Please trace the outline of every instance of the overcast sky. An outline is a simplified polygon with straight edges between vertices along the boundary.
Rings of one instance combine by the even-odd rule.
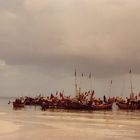
[[[0,86],[0,96],[10,96],[33,95],[38,93],[42,93],[46,95],[56,91],[60,91],[64,90],[68,94],[74,95],[74,69],[77,68],[77,75],[78,85],[84,90],[88,90],[91,88],[95,89],[96,96],[101,96],[104,94],[109,94],[111,80],[113,81],[112,86],[112,95],[129,95],[129,69],[132,68],[134,91],[136,93],[140,92],[140,22],[140,0],[59,0],[0,0]],[[90,85],[90,81],[88,76],[91,71],[92,75],[92,87]],[[84,73],[84,78],[80,77],[82,73]]]

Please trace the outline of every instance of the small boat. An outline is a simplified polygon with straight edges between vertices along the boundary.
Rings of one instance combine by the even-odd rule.
[[[137,109],[137,104],[133,104],[132,106],[132,104],[122,103],[117,102],[116,105],[120,108],[118,109],[129,110],[133,110]]]
[[[23,103],[19,103],[13,102],[13,107],[16,108],[21,108],[25,106],[25,104]]]
[[[83,104],[78,102],[72,102],[68,104],[64,107],[67,109],[81,110],[92,110],[92,107],[88,105]]]
[[[95,110],[111,110],[112,108],[112,103],[108,103],[110,104],[104,104],[92,105],[94,111]]]
[[[130,105],[126,103],[121,103],[117,102],[116,105],[121,109],[126,109],[124,110],[130,109]]]
[[[116,104],[119,108],[119,109],[128,110],[134,110],[138,108],[137,101],[136,102],[135,98],[132,85],[132,75],[131,68],[129,72],[130,76],[130,88],[131,86],[130,90],[131,90],[130,94],[130,98],[126,97],[127,101],[126,103],[124,99],[124,102],[120,102],[119,100]]]
[[[19,99],[16,99],[13,103],[13,108],[23,108],[25,105],[26,104]]]

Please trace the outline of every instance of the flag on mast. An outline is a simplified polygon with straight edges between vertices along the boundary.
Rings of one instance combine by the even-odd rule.
[[[94,89],[91,94],[90,101],[92,99],[95,93],[94,94]]]

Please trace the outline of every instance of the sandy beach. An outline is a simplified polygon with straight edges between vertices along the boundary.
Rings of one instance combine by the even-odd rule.
[[[138,111],[133,112],[117,111],[89,111],[91,112],[83,111],[79,111],[53,110],[49,110],[42,112],[39,108],[29,107],[31,108],[26,108],[22,110],[12,110],[8,112],[1,112],[0,119],[0,140],[27,140],[45,140],[43,139],[52,140],[80,140],[112,140],[112,138],[115,140],[121,139],[126,140],[138,140],[140,136],[139,132],[140,120],[139,121],[140,112]]]
[[[11,122],[5,121],[1,121],[0,119],[0,135],[10,133],[17,131],[20,127],[20,126],[15,124]]]

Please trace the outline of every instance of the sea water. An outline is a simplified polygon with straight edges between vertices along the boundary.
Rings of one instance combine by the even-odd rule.
[[[13,110],[12,105],[8,105],[9,98],[1,98],[0,101],[0,140],[120,140],[118,139],[127,140],[140,140],[140,110],[132,111],[125,111],[119,110],[114,107],[112,111],[74,111],[58,109],[49,109],[45,111],[41,111],[40,107],[26,107],[22,109],[18,110]]]

